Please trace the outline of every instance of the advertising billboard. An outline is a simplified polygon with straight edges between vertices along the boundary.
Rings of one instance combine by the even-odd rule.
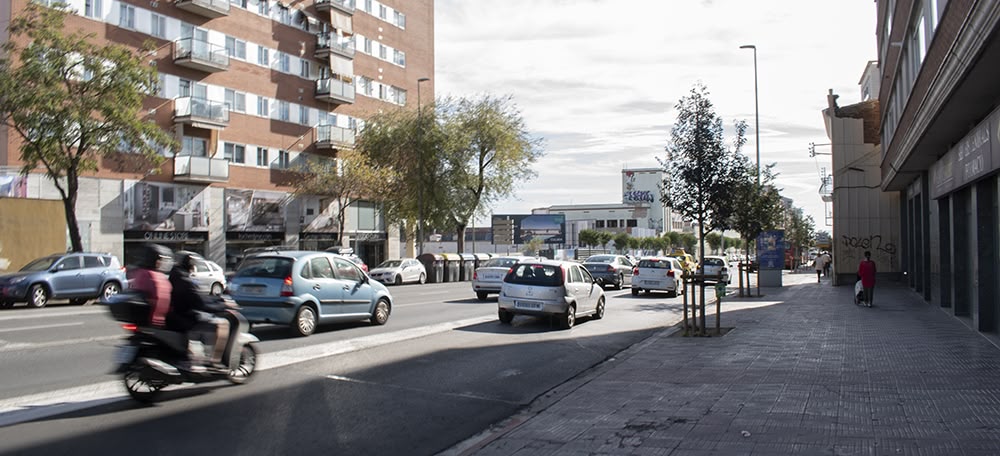
[[[544,244],[564,244],[566,235],[565,230],[566,223],[564,214],[533,214],[499,215],[492,215],[493,244],[525,244],[536,238],[541,239]]]

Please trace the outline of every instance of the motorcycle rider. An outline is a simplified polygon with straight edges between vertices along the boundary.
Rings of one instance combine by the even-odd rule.
[[[164,273],[170,270],[173,261],[171,250],[159,244],[147,243],[141,246],[135,268],[131,269],[128,274],[129,287],[143,294],[151,309],[149,322],[153,327],[166,328],[166,318],[171,306],[171,297],[172,287]]]
[[[211,365],[216,368],[224,368],[222,360],[227,344],[230,326],[228,320],[213,315],[226,307],[221,300],[211,299],[199,293],[190,276],[194,271],[195,261],[191,254],[184,252],[179,252],[175,260],[175,264],[169,275],[169,281],[172,287],[170,311],[166,317],[167,329],[186,333],[191,341],[200,341],[206,348],[205,353],[211,353]],[[192,353],[188,352],[190,358]]]

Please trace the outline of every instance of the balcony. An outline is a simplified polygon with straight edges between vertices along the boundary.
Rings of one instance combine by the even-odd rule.
[[[227,182],[229,179],[229,160],[195,156],[176,156],[174,159],[174,180],[180,182],[208,183],[217,182]]]
[[[355,89],[353,84],[339,79],[321,79],[316,81],[316,85],[315,98],[320,101],[341,105],[344,104],[353,104],[355,100]]]
[[[320,125],[316,127],[316,140],[315,145],[317,150],[334,150],[353,149],[355,142],[355,130],[344,128],[332,125]]]
[[[208,18],[217,18],[229,15],[230,8],[230,4],[228,0],[175,0],[174,3],[177,8]]]
[[[193,97],[182,97],[174,100],[174,122],[189,125],[196,128],[215,129],[222,129],[229,125],[229,111],[224,103]]]
[[[356,51],[355,44],[353,38],[341,37],[336,34],[331,32],[317,34],[314,56],[317,60],[325,60],[329,58],[331,52],[349,59],[353,59]]]
[[[316,0],[314,4],[317,11],[320,12],[328,12],[332,7],[348,15],[353,15],[355,11],[355,0]]]
[[[173,55],[174,63],[180,66],[211,73],[229,70],[230,59],[225,48],[204,41],[191,38],[182,38],[173,42]]]

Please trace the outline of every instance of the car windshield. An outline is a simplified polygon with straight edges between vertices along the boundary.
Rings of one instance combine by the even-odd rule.
[[[495,258],[488,261],[483,267],[499,267],[510,268],[520,260],[516,258]]]
[[[638,267],[641,268],[664,269],[672,269],[671,264],[668,260],[650,259],[640,260]]]
[[[377,268],[397,268],[401,266],[401,261],[397,260],[389,260],[391,261],[386,261],[378,265]]]
[[[234,277],[286,278],[291,275],[291,267],[293,262],[290,258],[267,257],[253,257],[245,260]]]
[[[724,261],[722,259],[718,258],[706,258],[703,263],[707,266],[722,266],[724,265]]]
[[[52,267],[53,264],[61,258],[57,256],[51,256],[34,260],[26,265],[19,270],[25,272],[34,272],[47,270]]]
[[[562,268],[555,265],[527,264],[522,264],[515,267],[505,278],[505,282],[516,284],[528,285],[551,286],[561,286],[563,281]]]
[[[616,257],[603,255],[601,256],[592,256],[586,259],[585,263],[612,263]]]

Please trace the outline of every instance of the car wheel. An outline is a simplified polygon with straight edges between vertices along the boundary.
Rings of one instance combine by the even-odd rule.
[[[384,298],[381,298],[377,303],[370,319],[371,325],[384,325],[388,321],[390,313],[390,309],[388,301]]]
[[[617,281],[614,285],[614,289],[617,290],[621,290],[623,286],[624,282],[623,276],[624,275],[620,274],[617,277]]]
[[[421,273],[419,277],[419,284],[425,284],[426,282],[426,275],[423,273]]]
[[[576,319],[575,312],[575,305],[570,304],[567,309],[566,313],[562,317],[561,322],[563,329],[572,329],[575,324]]]
[[[631,292],[632,296],[638,296],[640,289],[636,287],[633,285],[631,289]]]
[[[121,290],[120,286],[116,283],[112,282],[108,282],[103,288],[101,293],[101,297],[106,300],[119,293]]]
[[[42,308],[47,304],[49,297],[49,293],[43,285],[39,284],[34,284],[29,290],[29,297],[28,306],[35,308]]]
[[[595,313],[592,317],[596,320],[602,319],[604,317],[605,309],[605,301],[603,297],[599,299]]]
[[[673,290],[668,291],[668,298],[673,298],[678,296],[678,294],[676,288]]]
[[[477,292],[477,298],[481,301],[486,301],[488,297],[488,293],[484,292]]]
[[[210,291],[211,295],[218,296],[222,294],[224,290],[224,287],[219,283],[214,283],[211,287]]]
[[[398,285],[397,286],[402,284],[402,279],[401,275],[396,275],[394,281],[394,285]]]
[[[315,309],[310,305],[307,304],[300,307],[293,322],[292,328],[295,334],[299,336],[309,336],[315,331],[317,322],[317,315]]]
[[[504,324],[510,324],[514,318],[514,314],[510,312],[501,309],[498,313],[500,322]]]

